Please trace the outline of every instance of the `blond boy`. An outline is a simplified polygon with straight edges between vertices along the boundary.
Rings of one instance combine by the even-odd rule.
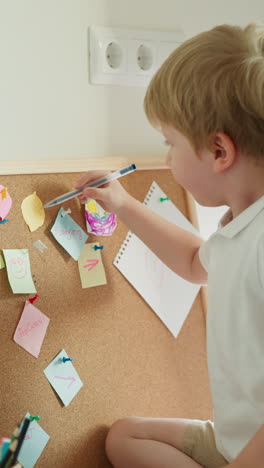
[[[207,346],[209,375],[214,409],[214,422],[177,419],[165,419],[130,417],[115,422],[109,432],[106,442],[107,455],[115,468],[218,468],[226,465],[232,468],[264,468],[264,155],[264,25],[253,25],[243,28],[223,25],[198,35],[184,43],[171,54],[152,79],[145,97],[145,109],[150,122],[161,130],[169,146],[167,162],[177,182],[190,192],[200,204],[208,206],[226,205],[230,208],[217,231],[205,242],[194,235],[164,221],[160,224],[159,217],[129,195],[116,180],[102,188],[83,190],[82,201],[88,196],[96,199],[109,211],[113,211],[175,272],[193,283],[208,284]],[[85,175],[78,183],[79,187],[99,176],[98,172]]]

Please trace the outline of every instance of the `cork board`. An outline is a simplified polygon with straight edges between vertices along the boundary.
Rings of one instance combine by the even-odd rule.
[[[51,319],[38,360],[13,341],[13,336],[25,302],[31,295],[14,295],[9,286],[5,269],[0,270],[0,376],[1,388],[0,411],[0,435],[8,436],[27,411],[41,416],[40,426],[50,435],[50,439],[36,466],[42,468],[53,466],[67,468],[79,467],[110,468],[104,452],[104,441],[109,427],[116,419],[131,415],[151,417],[179,417],[201,419],[213,418],[207,374],[205,347],[205,319],[202,295],[199,293],[179,336],[175,339],[141,297],[112,264],[115,257],[128,230],[120,220],[113,236],[104,238],[89,236],[88,242],[99,241],[104,247],[102,256],[107,278],[107,285],[85,289],[81,289],[77,263],[57,243],[50,233],[58,208],[47,209],[45,224],[34,233],[30,233],[22,217],[20,206],[23,199],[35,190],[44,203],[63,192],[70,191],[78,177],[76,173],[63,174],[50,174],[1,176],[0,183],[8,188],[13,200],[13,206],[8,216],[10,222],[0,226],[0,248],[29,248],[31,268],[40,298],[35,305]],[[84,385],[68,407],[63,407],[43,373],[44,369],[63,347],[74,360],[74,365]],[[192,216],[186,193],[176,184],[168,170],[142,170],[122,179],[123,186],[141,202],[154,179],[184,214],[192,221]],[[71,207],[73,219],[85,229],[84,215],[78,200],[73,199],[63,207]],[[39,239],[49,248],[42,256],[32,244]]]

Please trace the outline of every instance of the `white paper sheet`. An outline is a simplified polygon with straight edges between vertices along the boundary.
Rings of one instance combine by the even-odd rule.
[[[196,296],[200,288],[200,285],[189,283],[173,272],[139,239],[133,233],[129,232],[118,253],[113,263],[144,299],[158,316],[174,336],[177,336],[190,310]],[[199,233],[174,204],[169,200],[160,203],[160,197],[164,198],[167,196],[154,181],[144,201],[144,202],[150,209],[169,221],[199,236]]]

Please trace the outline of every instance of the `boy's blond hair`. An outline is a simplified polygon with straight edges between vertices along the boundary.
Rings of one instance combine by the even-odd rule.
[[[163,123],[172,126],[188,138],[197,152],[205,147],[210,147],[211,139],[217,131],[223,132],[230,136],[237,148],[248,155],[264,159],[264,23],[262,24],[251,24],[244,28],[236,26],[222,25],[197,35],[181,44],[167,59],[153,77],[147,90],[144,102],[145,111],[149,120],[153,125],[158,126]]]

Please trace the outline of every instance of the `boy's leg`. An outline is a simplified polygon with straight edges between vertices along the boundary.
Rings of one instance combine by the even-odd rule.
[[[183,419],[173,419],[145,418],[132,417],[119,420],[111,427],[106,440],[106,450],[108,458],[115,468],[198,468],[202,466],[196,462],[182,452],[184,436],[189,420]]]

